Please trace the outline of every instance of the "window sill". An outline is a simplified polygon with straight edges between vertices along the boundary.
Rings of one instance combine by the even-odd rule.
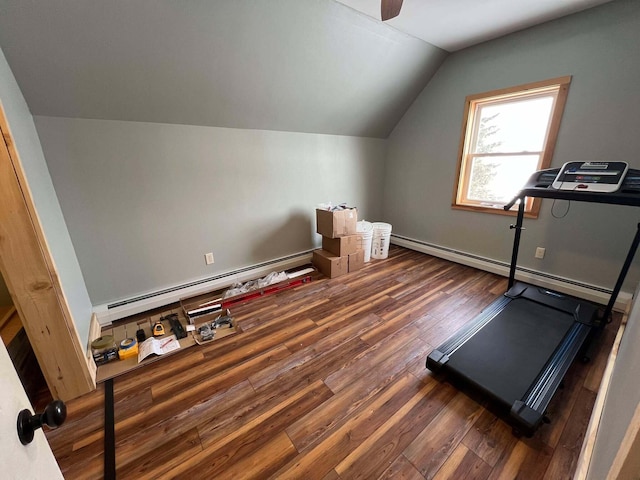
[[[453,204],[451,209],[470,211],[480,213],[494,214],[513,217],[517,216],[517,210],[512,210],[506,211],[501,207],[493,207],[475,206],[467,205]],[[525,212],[524,216],[525,218],[536,219],[538,218],[538,213],[533,211],[529,212]]]

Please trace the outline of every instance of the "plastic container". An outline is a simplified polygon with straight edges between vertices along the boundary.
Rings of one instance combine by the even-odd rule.
[[[116,344],[112,335],[106,335],[98,338],[91,343],[92,354],[96,365],[99,366],[118,358],[118,349]]]
[[[357,222],[356,230],[357,234],[361,236],[361,243],[360,247],[364,252],[364,263],[369,262],[371,258],[372,245],[373,233],[373,223],[362,220]]]
[[[372,224],[373,228],[373,233],[371,257],[375,259],[385,259],[388,257],[388,253],[392,228],[391,224],[380,222],[375,222]]]

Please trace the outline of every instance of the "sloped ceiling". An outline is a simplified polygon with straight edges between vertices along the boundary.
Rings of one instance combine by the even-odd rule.
[[[444,51],[331,0],[0,0],[0,46],[34,115],[120,120],[347,135],[385,138],[446,57]]]
[[[612,0],[404,0],[400,15],[386,22],[395,28],[451,52],[514,32],[529,27],[605,3]],[[379,20],[381,15],[380,0],[336,0]]]
[[[0,46],[34,115],[120,120],[333,134],[386,138],[445,58],[448,52],[608,1],[595,0],[405,0],[399,16],[384,24],[378,19],[381,0],[0,0]]]

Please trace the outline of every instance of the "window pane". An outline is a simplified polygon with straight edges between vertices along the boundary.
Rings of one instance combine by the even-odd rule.
[[[537,170],[540,155],[518,155],[516,156],[486,157],[473,157],[471,161],[471,169],[467,199],[480,202],[504,204],[511,200],[524,185],[532,173]]]
[[[543,150],[546,133],[553,104],[554,96],[548,95],[546,96],[495,104],[479,105],[478,110],[478,130],[474,153],[538,152]]]

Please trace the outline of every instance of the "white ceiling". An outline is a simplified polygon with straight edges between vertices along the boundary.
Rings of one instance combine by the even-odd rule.
[[[181,124],[386,138],[445,58],[446,52],[331,0],[51,0],[0,0],[0,45],[33,115]]]
[[[446,58],[447,52],[582,9],[589,8],[606,0],[405,0],[400,16],[384,23],[379,20],[379,0],[219,0],[0,0],[0,46],[33,115],[258,129],[386,138]],[[370,9],[372,17],[344,4]]]
[[[451,52],[551,20],[608,2],[613,0],[404,0],[402,8],[399,16],[385,23],[403,32]],[[337,0],[337,1],[376,19],[380,20],[380,0]]]

